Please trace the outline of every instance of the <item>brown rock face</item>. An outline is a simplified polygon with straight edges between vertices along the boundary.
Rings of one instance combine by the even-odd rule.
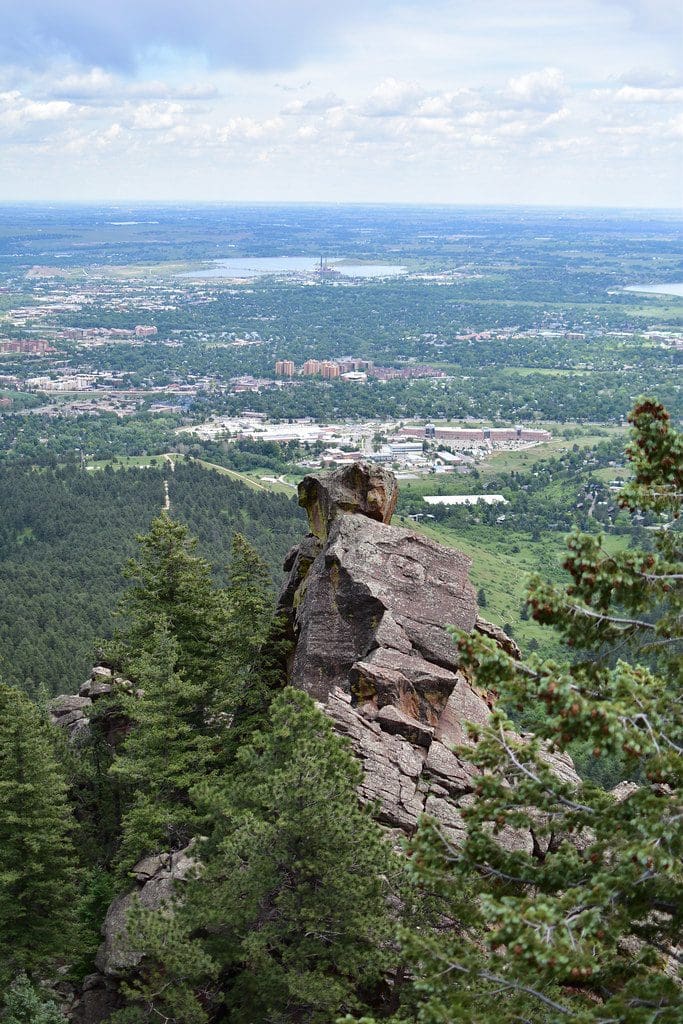
[[[434,726],[453,686],[458,653],[444,627],[449,623],[471,631],[477,616],[475,591],[468,578],[469,559],[411,531],[376,522],[361,514],[340,514],[333,519],[328,538],[311,562],[295,556],[290,580],[285,585],[280,606],[288,616],[296,643],[289,681],[323,702],[335,686],[350,692],[358,703],[372,703],[378,708],[391,703],[413,717]]]
[[[326,540],[332,522],[342,513],[357,513],[386,524],[391,521],[398,495],[398,490],[395,477],[383,468],[366,463],[356,463],[323,476],[306,476],[298,486],[299,503],[307,512],[311,534],[321,540]]]
[[[308,511],[311,533],[288,556],[284,568],[289,574],[279,599],[294,646],[288,669],[289,683],[307,691],[322,704],[338,732],[347,737],[365,772],[359,796],[378,805],[380,822],[410,834],[424,811],[435,817],[454,843],[463,839],[465,828],[460,809],[471,800],[475,784],[473,767],[453,752],[453,746],[467,743],[466,722],[485,724],[491,713],[489,696],[479,695],[459,668],[457,651],[445,628],[449,624],[468,631],[477,630],[494,639],[507,653],[519,658],[518,646],[497,627],[478,619],[475,592],[469,578],[470,561],[464,554],[444,547],[412,531],[389,525],[398,492],[393,475],[360,463],[324,477],[306,477],[299,488],[300,502]],[[533,835],[511,831],[500,838],[510,849],[533,851]],[[569,764],[560,766],[566,778],[574,772]]]

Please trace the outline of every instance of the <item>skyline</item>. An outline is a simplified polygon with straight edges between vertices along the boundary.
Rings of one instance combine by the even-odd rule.
[[[67,0],[57,9],[47,0],[26,0],[20,8],[0,0],[4,28],[0,51],[0,202],[289,202],[680,209],[683,129],[682,17],[676,0],[560,0],[550,9],[538,0],[459,2],[455,0],[349,0],[343,10],[301,0],[286,4],[255,0],[246,11],[234,0],[210,0],[194,13],[176,0],[119,0],[114,11],[100,11],[80,0]]]

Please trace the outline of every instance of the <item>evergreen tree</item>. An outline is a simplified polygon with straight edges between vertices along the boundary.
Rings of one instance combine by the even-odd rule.
[[[122,821],[121,865],[128,868],[142,855],[156,850],[183,847],[200,826],[200,817],[188,796],[192,787],[229,763],[242,737],[262,719],[270,699],[265,657],[261,654],[273,616],[269,572],[260,557],[241,535],[234,535],[228,589],[222,592],[213,584],[209,564],[193,554],[194,543],[185,528],[164,515],[153,522],[150,534],[140,539],[142,555],[129,569],[137,582],[124,603],[129,616],[129,632],[120,638],[119,658],[139,688],[137,694],[119,697],[133,726],[110,770],[131,794]]]
[[[435,821],[425,821],[412,847],[410,869],[419,883],[449,896],[454,928],[438,935],[414,932],[404,938],[404,948],[413,965],[422,1006],[414,1019],[431,1024],[463,1022],[568,1021],[584,1024],[675,1024],[683,1018],[683,989],[678,978],[683,910],[682,831],[683,715],[681,711],[683,562],[679,517],[683,492],[683,437],[672,429],[666,411],[657,403],[641,399],[631,415],[635,435],[629,450],[635,477],[620,495],[621,505],[665,517],[650,550],[607,553],[596,536],[575,534],[570,537],[565,567],[573,579],[566,591],[535,580],[528,597],[535,620],[555,626],[576,654],[569,663],[516,662],[485,638],[460,634],[458,643],[465,668],[516,705],[545,704],[534,741],[522,741],[503,711],[497,711],[486,726],[471,729],[478,746],[461,751],[480,771],[474,804],[465,810],[468,837],[459,849],[449,842]],[[550,771],[546,750],[561,751],[576,741],[590,742],[595,757],[619,756],[633,780],[611,794],[588,782],[575,786]],[[534,830],[535,854],[502,849],[495,837],[505,826]]]
[[[76,864],[71,838],[73,824],[65,793],[65,783],[58,770],[47,729],[37,709],[17,690],[0,683],[0,983],[6,984],[20,971],[33,972],[47,967],[71,949],[76,898]]]
[[[148,533],[138,537],[140,555],[129,563],[125,575],[134,581],[133,586],[123,595],[122,610],[128,621],[128,627],[112,650],[125,671],[136,679],[141,670],[138,663],[142,657],[146,666],[158,643],[158,631],[161,622],[175,642],[176,659],[174,669],[188,679],[203,679],[206,687],[219,684],[223,677],[222,638],[225,616],[224,596],[214,583],[210,563],[195,554],[197,541],[189,535],[188,528],[164,512],[152,522]]]
[[[12,984],[9,990],[5,995],[2,1009],[0,1011],[0,1023],[5,1024],[64,1024],[65,1018],[52,1000],[44,1000],[36,990],[25,974],[21,974]]]
[[[278,624],[274,618],[272,586],[267,566],[242,534],[234,534],[226,595],[227,612],[224,639],[228,668],[224,710],[231,720],[229,739],[230,752],[234,754],[241,743],[248,739],[255,729],[262,727],[274,690],[282,684],[282,641],[279,636]]]
[[[226,1019],[243,1024],[330,1023],[338,1013],[363,1005],[359,993],[379,984],[387,960],[388,916],[385,889],[394,858],[379,828],[359,806],[356,791],[361,769],[327,719],[306,694],[287,688],[271,702],[271,727],[240,750],[234,770],[199,787],[194,796],[214,825],[210,838],[201,846],[202,868],[198,878],[189,884],[176,913],[173,950],[162,950],[165,925],[159,915],[137,914],[135,930],[147,955],[148,975],[133,986],[136,1000],[149,1012],[176,1021],[178,1005],[194,1024],[210,1007],[225,1006]],[[208,958],[203,984],[195,975],[202,956],[196,942]]]
[[[221,761],[227,722],[224,716],[212,714],[215,697],[212,686],[202,679],[192,678],[177,670],[180,659],[177,640],[170,634],[168,624],[160,613],[153,636],[147,639],[147,648],[136,660],[136,680],[142,688],[142,694],[120,697],[134,725],[110,768],[114,776],[126,784],[131,795],[122,822],[122,840],[119,858],[122,867],[130,867],[143,855],[162,849],[180,849],[193,836],[198,824],[198,815],[189,798],[190,789],[213,772]]]

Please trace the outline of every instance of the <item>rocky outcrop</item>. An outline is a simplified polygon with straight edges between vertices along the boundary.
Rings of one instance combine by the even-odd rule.
[[[469,579],[470,560],[458,551],[444,547],[411,530],[389,525],[396,499],[396,486],[390,473],[358,463],[325,476],[304,478],[299,488],[299,501],[308,513],[310,533],[286,558],[287,577],[279,601],[293,647],[288,666],[288,682],[307,691],[319,702],[342,735],[346,736],[364,768],[360,797],[377,805],[379,819],[386,825],[411,834],[424,811],[436,817],[454,842],[465,834],[460,810],[473,797],[474,769],[452,749],[467,742],[466,722],[486,723],[495,695],[480,692],[459,668],[458,652],[445,627],[451,625],[491,637],[512,657],[520,657],[518,646],[498,627],[478,618],[475,591]],[[498,837],[508,848],[534,851],[534,836],[509,830]],[[579,780],[568,758],[556,767],[559,774]]]
[[[197,861],[192,857],[192,843],[184,849],[173,853],[163,853],[144,858],[130,872],[136,883],[136,888],[114,900],[109,908],[102,928],[103,940],[96,958],[96,967],[104,977],[115,978],[123,976],[139,965],[143,954],[131,947],[127,933],[127,922],[129,911],[135,902],[148,909],[158,909],[169,903],[177,883],[183,881],[197,869]]]
[[[110,667],[98,664],[91,671],[90,677],[80,686],[78,695],[59,695],[47,704],[51,723],[65,730],[71,742],[84,742],[91,734],[91,721],[96,711],[99,726],[109,744],[114,747],[130,730],[130,721],[114,698],[118,695],[140,695],[131,682],[115,674]]]
[[[298,488],[299,502],[307,511],[311,533],[321,541],[326,541],[332,523],[341,515],[348,513],[356,513],[385,524],[390,523],[398,497],[398,489],[395,477],[383,468],[365,463],[355,463],[323,478],[311,475],[304,478]]]
[[[178,892],[177,886],[193,874],[198,867],[198,862],[193,856],[193,842],[184,849],[173,853],[162,853],[145,858],[136,864],[131,873],[136,884],[134,889],[116,898],[109,907],[102,928],[103,941],[98,951],[95,964],[97,971],[84,979],[78,998],[68,1017],[72,1024],[101,1024],[109,1019],[116,1010],[124,1007],[125,1001],[120,993],[119,980],[135,972],[144,957],[131,945],[128,933],[128,915],[136,900],[145,908],[156,910],[170,904],[171,897]]]

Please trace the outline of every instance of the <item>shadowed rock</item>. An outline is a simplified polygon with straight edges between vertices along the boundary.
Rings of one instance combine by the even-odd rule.
[[[299,503],[307,512],[311,534],[321,540],[326,540],[332,523],[341,513],[356,513],[386,524],[390,523],[395,508],[398,495],[398,488],[394,475],[383,468],[366,463],[354,463],[323,476],[306,476],[298,486]]]
[[[476,771],[452,748],[469,744],[466,723],[486,724],[496,695],[480,692],[459,668],[458,652],[445,627],[451,624],[465,631],[480,631],[516,659],[521,655],[517,646],[500,628],[478,618],[475,591],[469,579],[470,558],[413,531],[388,524],[398,496],[393,474],[359,463],[327,476],[305,478],[299,489],[299,502],[307,509],[311,533],[288,555],[284,569],[289,573],[278,604],[288,624],[293,650],[288,667],[288,681],[317,699],[363,765],[364,776],[359,792],[361,799],[376,804],[381,823],[411,833],[425,811],[437,818],[451,842],[460,843],[466,831],[460,809],[472,799]],[[531,852],[535,846],[531,832],[506,831],[498,839],[509,848]],[[578,780],[569,759],[556,766],[560,777]]]

